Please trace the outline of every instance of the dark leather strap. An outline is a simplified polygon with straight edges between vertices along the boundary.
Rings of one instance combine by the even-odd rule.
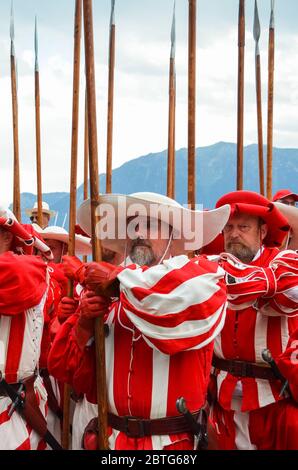
[[[22,384],[25,384],[27,389],[27,387],[33,387],[33,385],[36,379],[36,377],[37,376],[33,375],[27,378],[22,381],[15,383],[10,383],[9,385],[17,392]],[[0,397],[6,397],[7,395],[6,391],[5,391],[0,382]]]
[[[183,415],[179,416],[149,420],[151,419],[142,419],[130,416],[121,417],[110,413],[108,413],[108,423],[112,428],[125,433],[129,437],[135,438],[156,435],[165,435],[183,433],[185,432],[192,433],[189,426]],[[199,410],[198,412],[192,413],[195,419],[197,419],[199,415]]]
[[[231,360],[221,359],[213,355],[212,365],[217,369],[226,371],[233,375],[237,377],[247,377],[263,379],[270,380],[276,380],[276,377],[273,372],[271,368],[267,366],[263,366],[253,363],[242,361]]]
[[[47,392],[48,397],[47,400],[49,408],[61,421],[63,418],[63,414],[62,410],[59,405],[56,397],[53,390],[52,385],[50,378],[49,373],[47,369],[41,369],[40,372],[41,377],[43,378],[43,382]]]

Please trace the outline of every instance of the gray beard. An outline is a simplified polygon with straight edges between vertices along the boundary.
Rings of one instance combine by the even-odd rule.
[[[242,245],[234,245],[228,244],[227,247],[227,252],[233,255],[239,259],[241,261],[246,264],[250,264],[254,258],[256,254],[249,248]]]
[[[151,266],[155,261],[155,257],[153,253],[151,248],[142,246],[135,246],[129,255],[133,263],[137,264],[140,266]]]

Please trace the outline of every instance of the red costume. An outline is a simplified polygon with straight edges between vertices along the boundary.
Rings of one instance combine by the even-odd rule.
[[[268,233],[263,246],[250,265],[246,265],[231,255],[221,255],[221,264],[227,274],[228,309],[224,327],[215,342],[214,374],[217,384],[217,401],[214,406],[213,418],[218,434],[220,447],[224,449],[298,449],[298,426],[294,436],[289,434],[294,418],[298,424],[298,409],[294,404],[280,395],[281,383],[267,366],[262,356],[263,350],[269,348],[274,359],[286,349],[290,334],[298,325],[298,255],[293,251],[280,252],[277,248],[271,248],[280,244],[287,230],[287,221],[269,201],[255,193],[241,191],[224,196],[217,205],[230,203],[235,214],[244,213],[261,217],[268,225]]]
[[[0,369],[6,381],[10,383],[15,383],[32,376],[35,372],[39,360],[44,318],[43,311],[46,299],[48,277],[46,264],[39,258],[32,256],[17,256],[10,251],[0,256]],[[16,411],[9,418],[8,413],[11,406],[11,399],[3,394],[0,401],[0,447],[7,450],[20,449],[32,449],[43,448],[44,444],[40,437],[27,424]],[[41,411],[45,416],[46,410],[46,393],[40,377],[37,377],[34,384],[35,392]]]
[[[122,270],[118,277],[120,284],[120,300],[114,303],[106,315],[105,320],[109,333],[106,339],[106,363],[109,412],[118,417],[128,416],[151,420],[168,417],[177,416],[176,399],[183,395],[191,412],[199,410],[204,404],[210,370],[214,339],[222,328],[225,315],[225,304],[226,296],[222,269],[201,257],[190,261],[185,255],[166,260],[160,265],[149,268],[138,268],[131,266]],[[77,340],[76,327],[79,315],[75,314],[62,326],[56,337],[49,356],[49,369],[52,375],[62,381],[70,383],[78,393],[85,393],[88,401],[95,403],[96,395],[94,343],[89,336],[83,344]],[[193,436],[187,432],[167,433],[160,435],[135,436],[109,427],[109,444],[111,449],[133,449],[194,448]]]

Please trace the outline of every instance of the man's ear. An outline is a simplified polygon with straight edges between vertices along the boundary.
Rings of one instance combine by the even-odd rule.
[[[262,224],[260,228],[261,234],[261,240],[263,241],[267,235],[268,231],[268,225],[266,224]]]

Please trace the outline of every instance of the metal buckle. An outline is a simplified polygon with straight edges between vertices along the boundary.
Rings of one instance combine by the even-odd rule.
[[[124,431],[127,436],[133,438],[140,437],[144,437],[145,435],[144,423],[141,419],[129,416],[126,416],[123,418],[125,422],[125,431]],[[130,430],[130,423],[138,423],[138,429],[136,433],[134,430],[134,432]]]

